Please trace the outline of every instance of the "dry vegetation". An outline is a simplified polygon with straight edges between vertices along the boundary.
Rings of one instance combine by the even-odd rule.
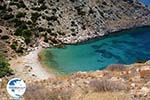
[[[129,98],[129,94],[121,92],[100,92],[98,93],[91,93],[86,95],[84,99],[85,100],[131,100]]]
[[[27,90],[25,94],[22,98],[22,100],[149,100],[150,98],[150,82],[149,77],[150,73],[150,62],[147,62],[143,64],[138,64],[128,65],[131,67],[126,67],[126,70],[120,71],[121,70],[116,71],[112,70],[107,70],[92,72],[81,72],[75,73],[72,75],[68,77],[67,76],[63,77],[58,77],[55,79],[51,79],[40,81],[33,82],[32,80],[32,83],[27,83]],[[11,100],[6,90],[7,79],[4,79],[6,80],[2,82],[0,90],[0,100]]]
[[[50,91],[50,89],[48,89],[48,88],[38,84],[29,84],[28,87],[27,91],[24,96],[24,99],[27,100],[70,100],[72,95],[72,91],[68,89],[64,90],[56,89],[54,89]]]
[[[122,71],[126,70],[126,69],[125,65],[121,64],[113,64],[109,66],[108,65],[107,70],[112,71]]]
[[[103,79],[101,80],[94,80],[90,82],[90,86],[94,89],[94,92],[118,92],[124,90],[124,91],[128,89],[126,85],[124,83],[114,82],[109,80],[105,80]]]
[[[102,79],[99,80],[92,80],[88,85],[89,88],[84,88],[84,86],[80,87],[77,86],[81,84],[76,84],[75,88],[69,88],[71,87],[65,88],[64,89],[62,85],[61,87],[61,83],[56,86],[55,88],[50,88],[49,86],[45,86],[45,84],[38,84],[40,83],[34,84],[28,84],[27,91],[24,96],[24,99],[27,100],[98,100],[94,97],[97,96],[103,98],[99,100],[128,100],[126,98],[130,97],[126,94],[123,92],[127,92],[127,86],[125,84],[111,81]],[[59,85],[59,89],[58,86],[58,85]],[[122,99],[120,98],[123,97]],[[54,84],[56,84],[55,82]],[[62,82],[63,84],[63,81]],[[112,99],[111,98],[112,96]]]

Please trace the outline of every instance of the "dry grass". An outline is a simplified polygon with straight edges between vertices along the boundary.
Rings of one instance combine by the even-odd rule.
[[[110,71],[122,71],[126,70],[126,67],[122,64],[113,64],[111,65],[106,68],[106,69]]]
[[[115,82],[107,80],[101,79],[103,80],[92,80],[89,85],[91,86],[89,87],[93,88],[94,93],[95,92],[109,92],[107,91],[111,92],[118,91],[127,90],[127,86],[124,84],[119,82]]]
[[[29,84],[27,88],[27,90],[24,96],[24,99],[27,100],[70,100],[72,95],[72,91],[68,89],[63,90],[62,88],[62,90],[58,89],[56,89],[52,91],[51,91],[47,88],[41,85],[35,84],[33,85]]]
[[[128,94],[121,92],[100,92],[98,93],[90,93],[85,96],[83,100],[131,100],[129,98],[129,94]]]

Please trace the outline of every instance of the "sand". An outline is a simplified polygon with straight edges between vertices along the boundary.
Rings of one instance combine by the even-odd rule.
[[[42,80],[51,78],[55,78],[55,75],[52,73],[48,72],[48,70],[42,66],[38,58],[38,53],[43,49],[40,45],[39,47],[37,47],[27,55],[25,56],[18,57],[11,60],[10,60],[9,64],[10,62],[10,67],[14,70],[16,74],[15,77],[23,78],[25,80]]]

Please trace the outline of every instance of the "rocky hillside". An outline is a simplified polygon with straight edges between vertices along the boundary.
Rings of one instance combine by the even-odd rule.
[[[67,43],[75,43],[83,41],[92,38],[105,35],[112,32],[118,31],[124,29],[146,25],[150,25],[150,11],[136,0],[0,0],[0,41],[2,45],[7,50],[3,50],[7,55],[16,56],[15,52],[22,54],[30,50],[30,47],[34,47],[40,44],[45,47],[49,47],[49,46],[58,44]]]
[[[24,100],[149,100],[150,98],[150,61],[143,63],[138,63],[130,65],[121,65],[119,64],[108,66],[108,68],[104,70],[98,70],[94,72],[81,72],[75,73],[69,76],[65,76],[53,78],[47,80],[37,81],[34,80],[30,81],[26,81],[27,85],[27,90],[25,94],[21,99]],[[6,90],[6,84],[8,80],[4,77],[0,82],[0,96],[1,100],[11,100],[11,99]]]

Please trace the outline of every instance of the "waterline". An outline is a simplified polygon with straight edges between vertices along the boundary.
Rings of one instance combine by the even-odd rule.
[[[150,38],[149,40],[150,34],[150,27],[144,27],[142,28],[138,28],[132,29],[125,31],[118,32],[115,34],[104,37],[100,39],[93,40],[83,43],[75,45],[66,45],[66,48],[54,48],[46,49],[46,61],[48,66],[51,66],[60,72],[65,73],[70,73],[80,71],[94,71],[99,69],[103,69],[107,66],[111,64],[119,64],[117,63],[125,64],[129,64],[134,63],[139,60],[149,60],[150,58]]]

